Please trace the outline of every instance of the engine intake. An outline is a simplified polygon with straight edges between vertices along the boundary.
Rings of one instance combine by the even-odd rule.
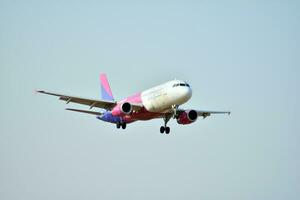
[[[129,102],[125,102],[120,104],[119,104],[113,108],[111,112],[112,114],[112,115],[116,116],[120,116],[127,115],[131,114],[133,109],[131,104]]]
[[[126,102],[122,104],[121,103],[121,107],[120,105],[121,111],[125,114],[130,114],[132,111],[132,105],[130,103]]]
[[[193,110],[187,110],[183,112],[178,116],[177,121],[178,124],[188,124],[192,123],[196,121],[198,117],[198,115],[197,111]]]

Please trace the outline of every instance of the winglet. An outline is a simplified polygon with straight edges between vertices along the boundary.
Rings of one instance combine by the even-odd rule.
[[[114,101],[114,99],[109,83],[107,79],[106,74],[100,74],[101,91],[101,96],[103,100],[107,100]]]

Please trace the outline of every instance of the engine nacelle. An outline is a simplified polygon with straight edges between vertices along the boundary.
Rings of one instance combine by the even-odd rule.
[[[122,116],[131,114],[133,109],[131,104],[129,102],[126,102],[119,104],[114,107],[111,112],[113,114],[111,115],[118,116]]]
[[[196,121],[198,117],[198,113],[194,110],[187,110],[183,112],[178,116],[177,121],[178,124],[183,124],[183,125],[192,123]]]

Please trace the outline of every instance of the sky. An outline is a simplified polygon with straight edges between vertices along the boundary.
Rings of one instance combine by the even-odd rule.
[[[299,99],[300,1],[153,1],[149,2],[131,1],[8,1],[0,0],[0,87],[1,91],[0,140],[0,199],[10,200],[61,199],[133,199],[198,199],[279,200],[284,199],[295,200],[300,198],[300,158]],[[185,80],[193,87],[193,98],[180,107],[207,110],[230,110],[233,114],[213,116],[186,126],[180,125],[174,120],[169,123],[171,135],[159,134],[159,128],[164,122],[160,119],[130,124],[126,130],[117,130],[113,124],[104,123],[93,116],[65,111],[67,107],[85,109],[88,107],[72,104],[66,105],[54,97],[35,94],[34,89],[41,89],[89,98],[100,98],[99,74],[103,71],[107,75],[116,100],[175,78]]]

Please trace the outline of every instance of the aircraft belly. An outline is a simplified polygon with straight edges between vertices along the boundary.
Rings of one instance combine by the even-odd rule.
[[[129,116],[127,117],[133,120],[148,120],[161,117],[162,114],[161,113],[151,112],[150,112],[144,108],[142,109],[134,112]]]

